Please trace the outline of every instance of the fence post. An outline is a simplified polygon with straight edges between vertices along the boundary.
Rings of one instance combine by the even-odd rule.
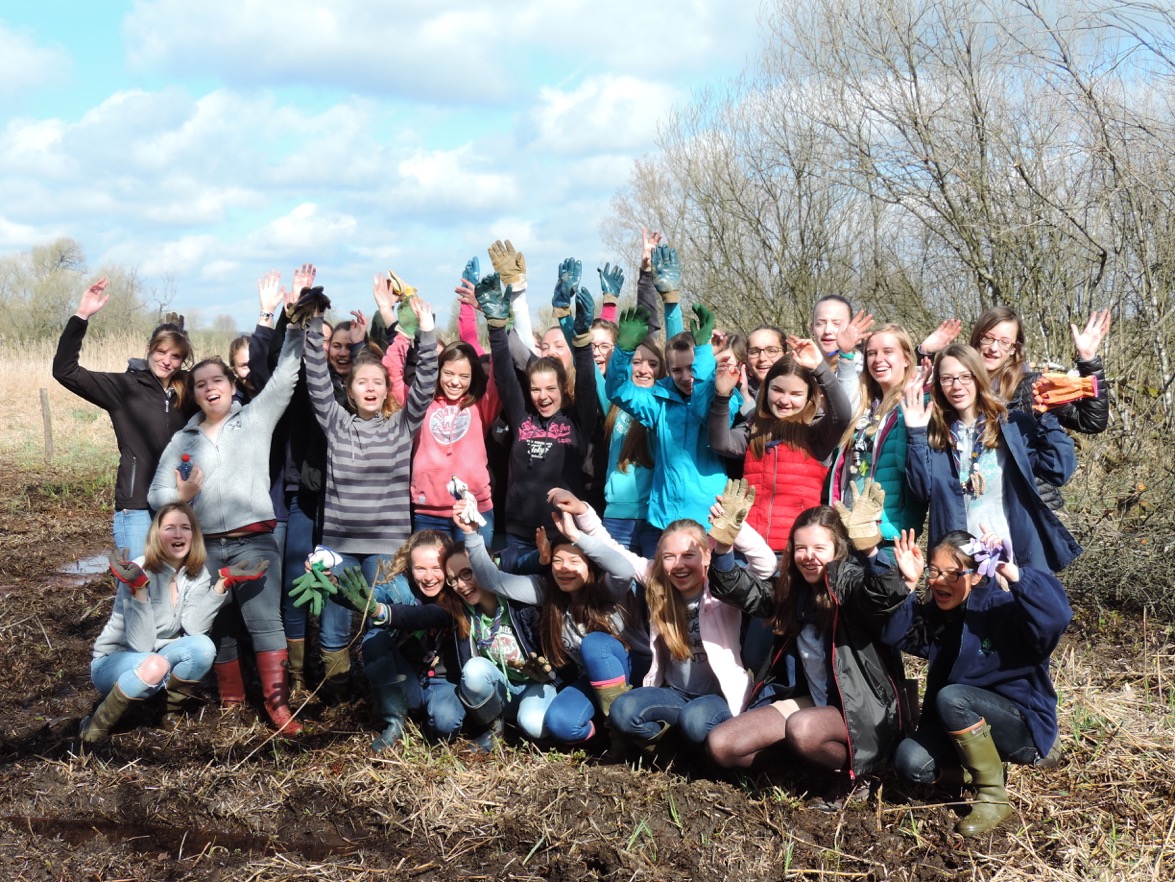
[[[45,458],[47,462],[52,461],[53,455],[53,441],[51,415],[49,398],[47,389],[43,387],[40,390],[40,399],[43,422],[44,438],[44,448]]]

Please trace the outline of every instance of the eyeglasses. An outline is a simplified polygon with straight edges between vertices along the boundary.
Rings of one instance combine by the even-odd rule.
[[[928,581],[935,581],[941,579],[951,585],[957,584],[960,579],[966,575],[973,573],[974,569],[958,570],[941,570],[933,566],[929,566],[926,570],[926,574]]]
[[[457,573],[455,577],[446,578],[445,582],[449,587],[456,588],[459,582],[468,585],[474,584],[474,576],[473,571],[469,568],[465,568]]]
[[[614,348],[613,344],[606,342],[599,343],[591,343],[591,349],[596,352],[605,352],[610,351]]]
[[[974,375],[970,373],[965,373],[957,376],[945,375],[940,375],[939,379],[943,387],[948,388],[956,385],[969,388],[974,384]]]
[[[997,338],[987,335],[983,335],[979,341],[981,348],[996,347],[1002,352],[1009,352],[1017,345],[1015,341]]]
[[[781,347],[775,346],[758,348],[749,348],[746,355],[750,358],[755,358],[761,355],[766,355],[770,357],[779,357],[784,351]]]

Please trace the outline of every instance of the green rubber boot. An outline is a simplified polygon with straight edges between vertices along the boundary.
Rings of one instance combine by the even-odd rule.
[[[84,745],[95,745],[108,741],[112,730],[136,700],[129,698],[116,683],[112,689],[98,706],[91,716],[84,718],[81,724],[81,740]]]
[[[949,733],[958,753],[964,770],[970,774],[977,796],[969,814],[958,822],[955,830],[966,838],[973,838],[988,832],[1009,818],[1014,813],[1006,792],[1004,765],[992,738],[990,726],[981,718],[978,723],[962,731]]]
[[[169,677],[166,687],[166,701],[164,714],[161,721],[162,729],[171,730],[178,726],[184,714],[199,703],[199,699],[196,693],[200,681],[189,681],[181,679],[172,673]]]

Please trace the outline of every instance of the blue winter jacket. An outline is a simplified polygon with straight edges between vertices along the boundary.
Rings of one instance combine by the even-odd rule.
[[[1002,440],[1008,451],[1007,466],[1003,474],[1005,510],[1016,562],[1021,566],[1057,573],[1079,556],[1084,550],[1040,497],[1035,478],[1059,487],[1069,479],[1076,468],[1075,448],[1072,440],[1050,413],[1044,413],[1038,418],[1011,411],[1001,425]],[[952,451],[930,448],[926,427],[908,428],[906,485],[916,498],[929,505],[928,547],[934,548],[945,534],[954,530],[967,530],[965,497]]]
[[[882,640],[911,654],[929,660],[928,683],[957,684],[983,688],[1012,702],[1022,711],[1039,754],[1045,757],[1053,745],[1058,733],[1056,709],[1057,697],[1049,674],[1050,656],[1073,615],[1063,586],[1052,574],[1025,567],[1020,570],[1020,581],[1009,583],[1009,592],[988,579],[973,588],[965,603],[958,656],[942,658],[936,637],[944,625],[943,614],[932,601],[921,602],[913,593],[889,620],[882,632]],[[935,695],[929,689],[924,701],[923,726],[935,715]],[[939,669],[950,664],[949,672]]]
[[[708,441],[709,397],[702,392],[705,384],[713,380],[715,363],[711,344],[696,347],[693,368],[695,379],[694,392],[687,400],[669,377],[659,380],[650,388],[637,387],[631,380],[631,353],[617,348],[611,358],[606,377],[608,398],[653,432],[655,466],[647,520],[661,530],[676,519],[689,518],[706,525],[710,507],[725,488],[726,472],[720,457],[711,449]]]

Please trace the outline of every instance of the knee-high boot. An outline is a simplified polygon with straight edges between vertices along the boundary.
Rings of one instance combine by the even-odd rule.
[[[295,735],[302,731],[303,727],[293,716],[289,706],[289,695],[288,674],[286,666],[288,658],[287,650],[282,649],[256,653],[258,673],[260,677],[265,707],[270,720],[284,735]]]
[[[970,838],[981,835],[991,830],[1011,816],[1013,812],[1005,786],[1004,767],[996,746],[992,738],[990,726],[981,718],[976,724],[961,731],[949,733],[959,755],[963,767],[970,775],[978,796],[969,814],[958,822],[956,829],[962,836]]]
[[[111,690],[91,715],[83,720],[81,726],[81,742],[86,745],[93,745],[107,741],[113,728],[136,700],[128,697],[116,683]]]

